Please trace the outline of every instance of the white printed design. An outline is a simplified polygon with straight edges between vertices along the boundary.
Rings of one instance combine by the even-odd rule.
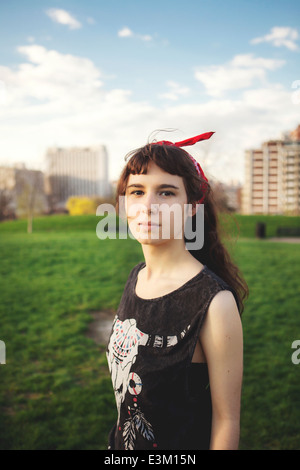
[[[124,444],[125,450],[134,450],[135,446],[136,434],[137,431],[142,435],[144,439],[153,442],[155,438],[151,424],[146,420],[142,412],[138,409],[132,411],[134,412],[129,411],[130,417],[125,421],[123,431]]]
[[[140,378],[138,374],[131,372],[129,377],[128,390],[131,395],[133,395],[133,406],[128,406],[128,412],[129,418],[124,422],[123,433],[123,437],[125,450],[134,450],[135,447],[136,435],[138,431],[141,434],[143,438],[149,441],[153,442],[155,438],[153,432],[152,425],[146,420],[144,415],[138,407],[137,398],[142,389],[142,383]]]
[[[123,322],[116,317],[113,326],[113,332],[110,338],[108,349],[107,357],[117,404],[118,414],[118,425],[119,423],[121,405],[125,398],[129,383],[130,378],[129,376],[131,367],[135,362],[138,350],[138,345],[146,345],[149,336],[139,330],[136,326],[136,319],[128,319]]]
[[[140,377],[135,373],[130,373],[130,378],[128,386],[128,391],[133,395],[137,395],[141,392],[142,388],[142,383]]]
[[[127,390],[131,395],[137,396],[142,391],[142,381],[138,374],[130,370],[136,360],[139,345],[150,346],[157,348],[168,347],[175,346],[178,342],[178,336],[173,336],[149,335],[139,330],[137,327],[135,319],[128,319],[122,321],[116,316],[113,323],[112,332],[107,349],[107,358],[116,400],[118,415],[117,425],[119,428],[121,406],[125,399]],[[123,432],[124,444],[126,449],[133,449],[137,430],[147,440],[154,441],[154,436],[151,424],[145,419],[144,415],[137,406],[137,399],[133,398],[134,403],[133,408],[129,407],[128,413],[129,417],[124,424]],[[179,340],[184,337],[190,326],[190,325],[179,334]]]

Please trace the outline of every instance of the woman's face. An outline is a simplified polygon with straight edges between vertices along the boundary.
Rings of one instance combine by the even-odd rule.
[[[150,162],[148,167],[147,174],[129,175],[125,196],[125,209],[129,227],[134,237],[140,242],[146,244],[160,244],[169,240],[177,238],[183,239],[184,233],[184,225],[187,215],[191,215],[187,210],[187,196],[182,177],[170,174],[164,171],[153,162]]]

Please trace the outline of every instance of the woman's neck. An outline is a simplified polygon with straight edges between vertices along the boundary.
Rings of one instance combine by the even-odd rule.
[[[185,246],[180,239],[170,242],[158,245],[142,245],[146,266],[144,269],[144,277],[146,281],[150,281],[160,280],[164,278],[177,279],[181,277],[185,277],[185,272],[188,270],[200,270],[203,266],[200,262],[195,259],[188,250],[185,249]]]

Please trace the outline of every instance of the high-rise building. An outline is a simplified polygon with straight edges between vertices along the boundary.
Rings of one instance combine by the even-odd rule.
[[[300,214],[300,125],[296,130],[283,135],[281,139],[273,140],[263,143],[261,149],[249,150],[245,151],[245,182],[242,193],[242,213],[247,214]]]
[[[52,208],[64,208],[69,196],[91,196],[110,197],[111,193],[111,186],[108,180],[108,156],[105,146],[101,146],[81,148],[76,147],[68,148],[49,148],[46,153],[46,166],[47,168],[45,173],[46,191],[49,197],[49,202]]]

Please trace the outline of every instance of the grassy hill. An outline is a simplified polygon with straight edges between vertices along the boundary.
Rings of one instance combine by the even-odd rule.
[[[95,230],[98,218],[91,216],[52,216],[33,220],[33,234],[26,234],[26,221],[7,222],[0,225],[0,239],[1,259],[0,268],[1,290],[0,317],[0,339],[6,343],[6,365],[0,366],[0,449],[106,449],[107,434],[116,418],[114,398],[105,355],[105,346],[98,346],[85,335],[92,317],[89,312],[108,308],[117,309],[128,275],[132,267],[143,259],[141,247],[135,240],[98,240]],[[300,449],[300,400],[299,389],[300,367],[291,362],[291,343],[300,337],[299,314],[300,244],[272,243],[254,238],[253,229],[258,218],[236,216],[240,224],[240,239],[230,247],[249,285],[250,293],[243,316],[245,355],[241,429],[241,449]],[[274,217],[267,219],[267,235],[272,236],[277,224],[283,225],[282,219]]]

